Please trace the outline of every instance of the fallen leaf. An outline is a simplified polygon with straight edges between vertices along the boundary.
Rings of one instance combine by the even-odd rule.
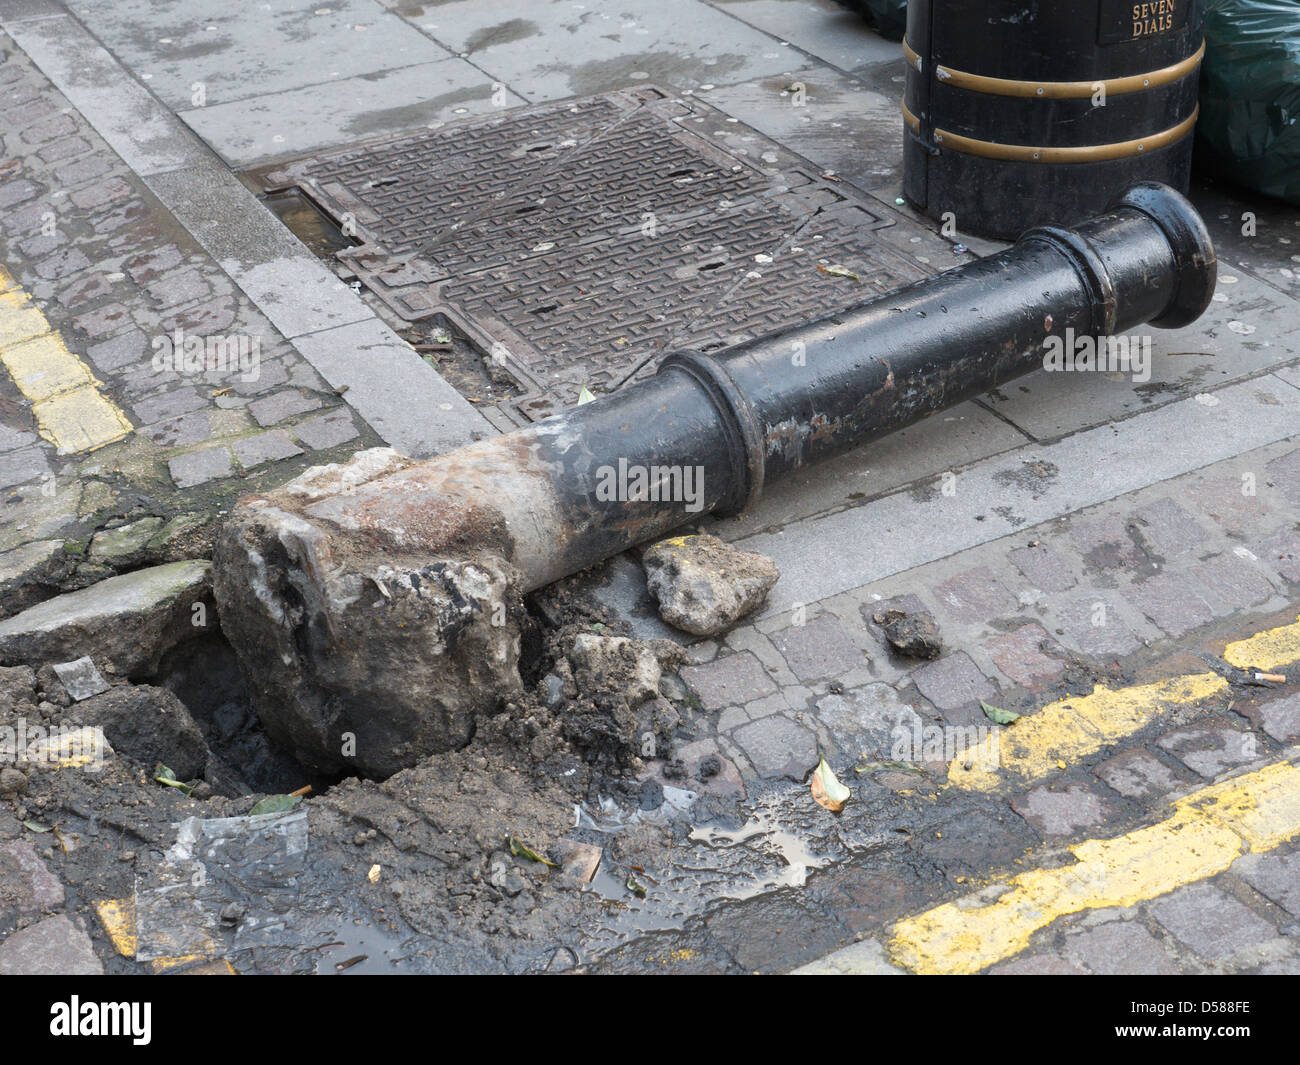
[[[165,785],[179,789],[187,797],[191,795],[193,788],[177,779],[173,771],[162,763],[157,763],[154,770],[154,780]]]
[[[508,840],[510,852],[513,856],[522,857],[528,860],[541,863],[549,867],[556,868],[557,864],[547,859],[531,848],[511,836]]]
[[[287,812],[293,809],[301,801],[302,797],[286,794],[268,796],[257,802],[249,812],[249,816],[254,816]]]
[[[860,277],[854,272],[846,267],[838,265],[831,265],[829,266],[818,264],[817,270],[825,276],[848,279],[856,282],[861,283]]]
[[[635,878],[630,872],[625,882],[625,888],[630,892],[640,898],[645,898],[647,893],[647,889],[635,879]]]
[[[851,791],[840,782],[823,758],[819,759],[819,764],[812,777],[810,788],[813,799],[819,804],[832,812],[839,812],[850,797]]]
[[[579,396],[577,401],[577,405],[583,405],[591,402],[596,399],[595,395],[590,392],[584,383],[581,387]]]
[[[1000,725],[1010,725],[1016,721],[1022,716],[1018,713],[995,707],[981,701],[980,705],[985,715],[993,722]]]
[[[23,826],[36,833],[45,833],[51,831],[51,826],[42,824],[33,820],[26,820],[22,822]]]

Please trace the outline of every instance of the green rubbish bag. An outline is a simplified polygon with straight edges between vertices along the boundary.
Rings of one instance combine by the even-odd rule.
[[[1221,178],[1300,206],[1300,0],[1209,0],[1206,27],[1206,51],[1200,80],[1200,113],[1197,125],[1196,163]]]

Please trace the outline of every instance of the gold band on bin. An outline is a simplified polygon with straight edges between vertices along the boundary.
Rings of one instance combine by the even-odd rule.
[[[1074,81],[1040,82],[998,78],[964,72],[940,65],[935,66],[936,78],[942,83],[960,88],[994,95],[1049,99],[1090,98],[1103,86],[1106,96],[1128,94],[1173,82],[1193,72],[1200,63],[1206,48],[1203,41],[1197,51],[1178,63],[1147,73],[1108,79],[1095,79],[1091,81]],[[919,71],[923,70],[921,57],[904,40],[903,49],[908,63]]]
[[[999,143],[970,138],[936,128],[933,132],[934,143],[938,146],[973,155],[1009,161],[1049,163],[1077,163],[1105,161],[1139,154],[1166,146],[1180,139],[1193,129],[1199,110],[1198,106],[1187,119],[1170,128],[1143,138],[1105,144],[1065,147],[1041,147]],[[920,120],[903,104],[903,116],[909,128],[915,133],[920,133]]]

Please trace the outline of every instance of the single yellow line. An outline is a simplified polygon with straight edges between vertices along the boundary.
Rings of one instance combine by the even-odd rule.
[[[64,454],[93,450],[126,437],[134,428],[125,414],[99,390],[102,386],[85,363],[67,348],[60,333],[50,328],[48,321],[7,271],[0,267],[0,359],[20,390],[31,403],[40,434]]]
[[[1091,694],[1052,703],[1006,727],[989,730],[984,739],[959,751],[949,766],[948,782],[951,786],[978,791],[992,791],[1009,778],[1024,783],[1045,777],[1071,761],[1076,761],[1135,732],[1175,708],[1230,694],[1228,683],[1216,673],[1208,672],[1177,677],[1149,684],[1112,689],[1097,685]]]
[[[1065,915],[1109,907],[1128,907],[1227,870],[1241,854],[1268,851],[1300,835],[1300,770],[1288,760],[1200,790],[1176,802],[1170,818],[1111,840],[1089,840],[1068,848],[1077,861],[1063,867],[1029,870],[1005,882],[1006,890],[990,902],[975,896],[944,904],[894,925],[889,946],[894,962],[920,974],[972,974],[1028,948],[1032,935]]]
[[[1270,672],[1282,669],[1289,664],[1300,661],[1300,622],[1261,632],[1247,639],[1229,644],[1225,649],[1224,658],[1231,665],[1244,669],[1252,669]]]
[[[50,327],[43,313],[31,303],[25,292],[17,288],[10,288],[0,293],[0,351],[49,331]]]
[[[134,899],[130,897],[104,900],[94,902],[93,907],[116,952],[122,956],[131,958],[135,956],[138,942],[136,928]]]

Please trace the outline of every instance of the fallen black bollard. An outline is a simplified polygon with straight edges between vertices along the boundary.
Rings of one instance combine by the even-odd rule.
[[[753,503],[768,481],[884,435],[1042,366],[1049,337],[1108,336],[1144,323],[1173,328],[1195,321],[1209,303],[1217,265],[1208,233],[1193,207],[1175,191],[1153,183],[1132,187],[1103,215],[1070,229],[1048,226],[1028,232],[1014,246],[844,312],[712,354],[680,351],[665,358],[656,376],[528,427],[418,463],[384,450],[363,452],[346,466],[317,468],[271,494],[241,500],[217,543],[215,589],[223,627],[238,653],[265,727],[308,764],[325,771],[351,767],[376,777],[470,741],[477,719],[519,688],[518,596],[710,513],[734,513]]]

